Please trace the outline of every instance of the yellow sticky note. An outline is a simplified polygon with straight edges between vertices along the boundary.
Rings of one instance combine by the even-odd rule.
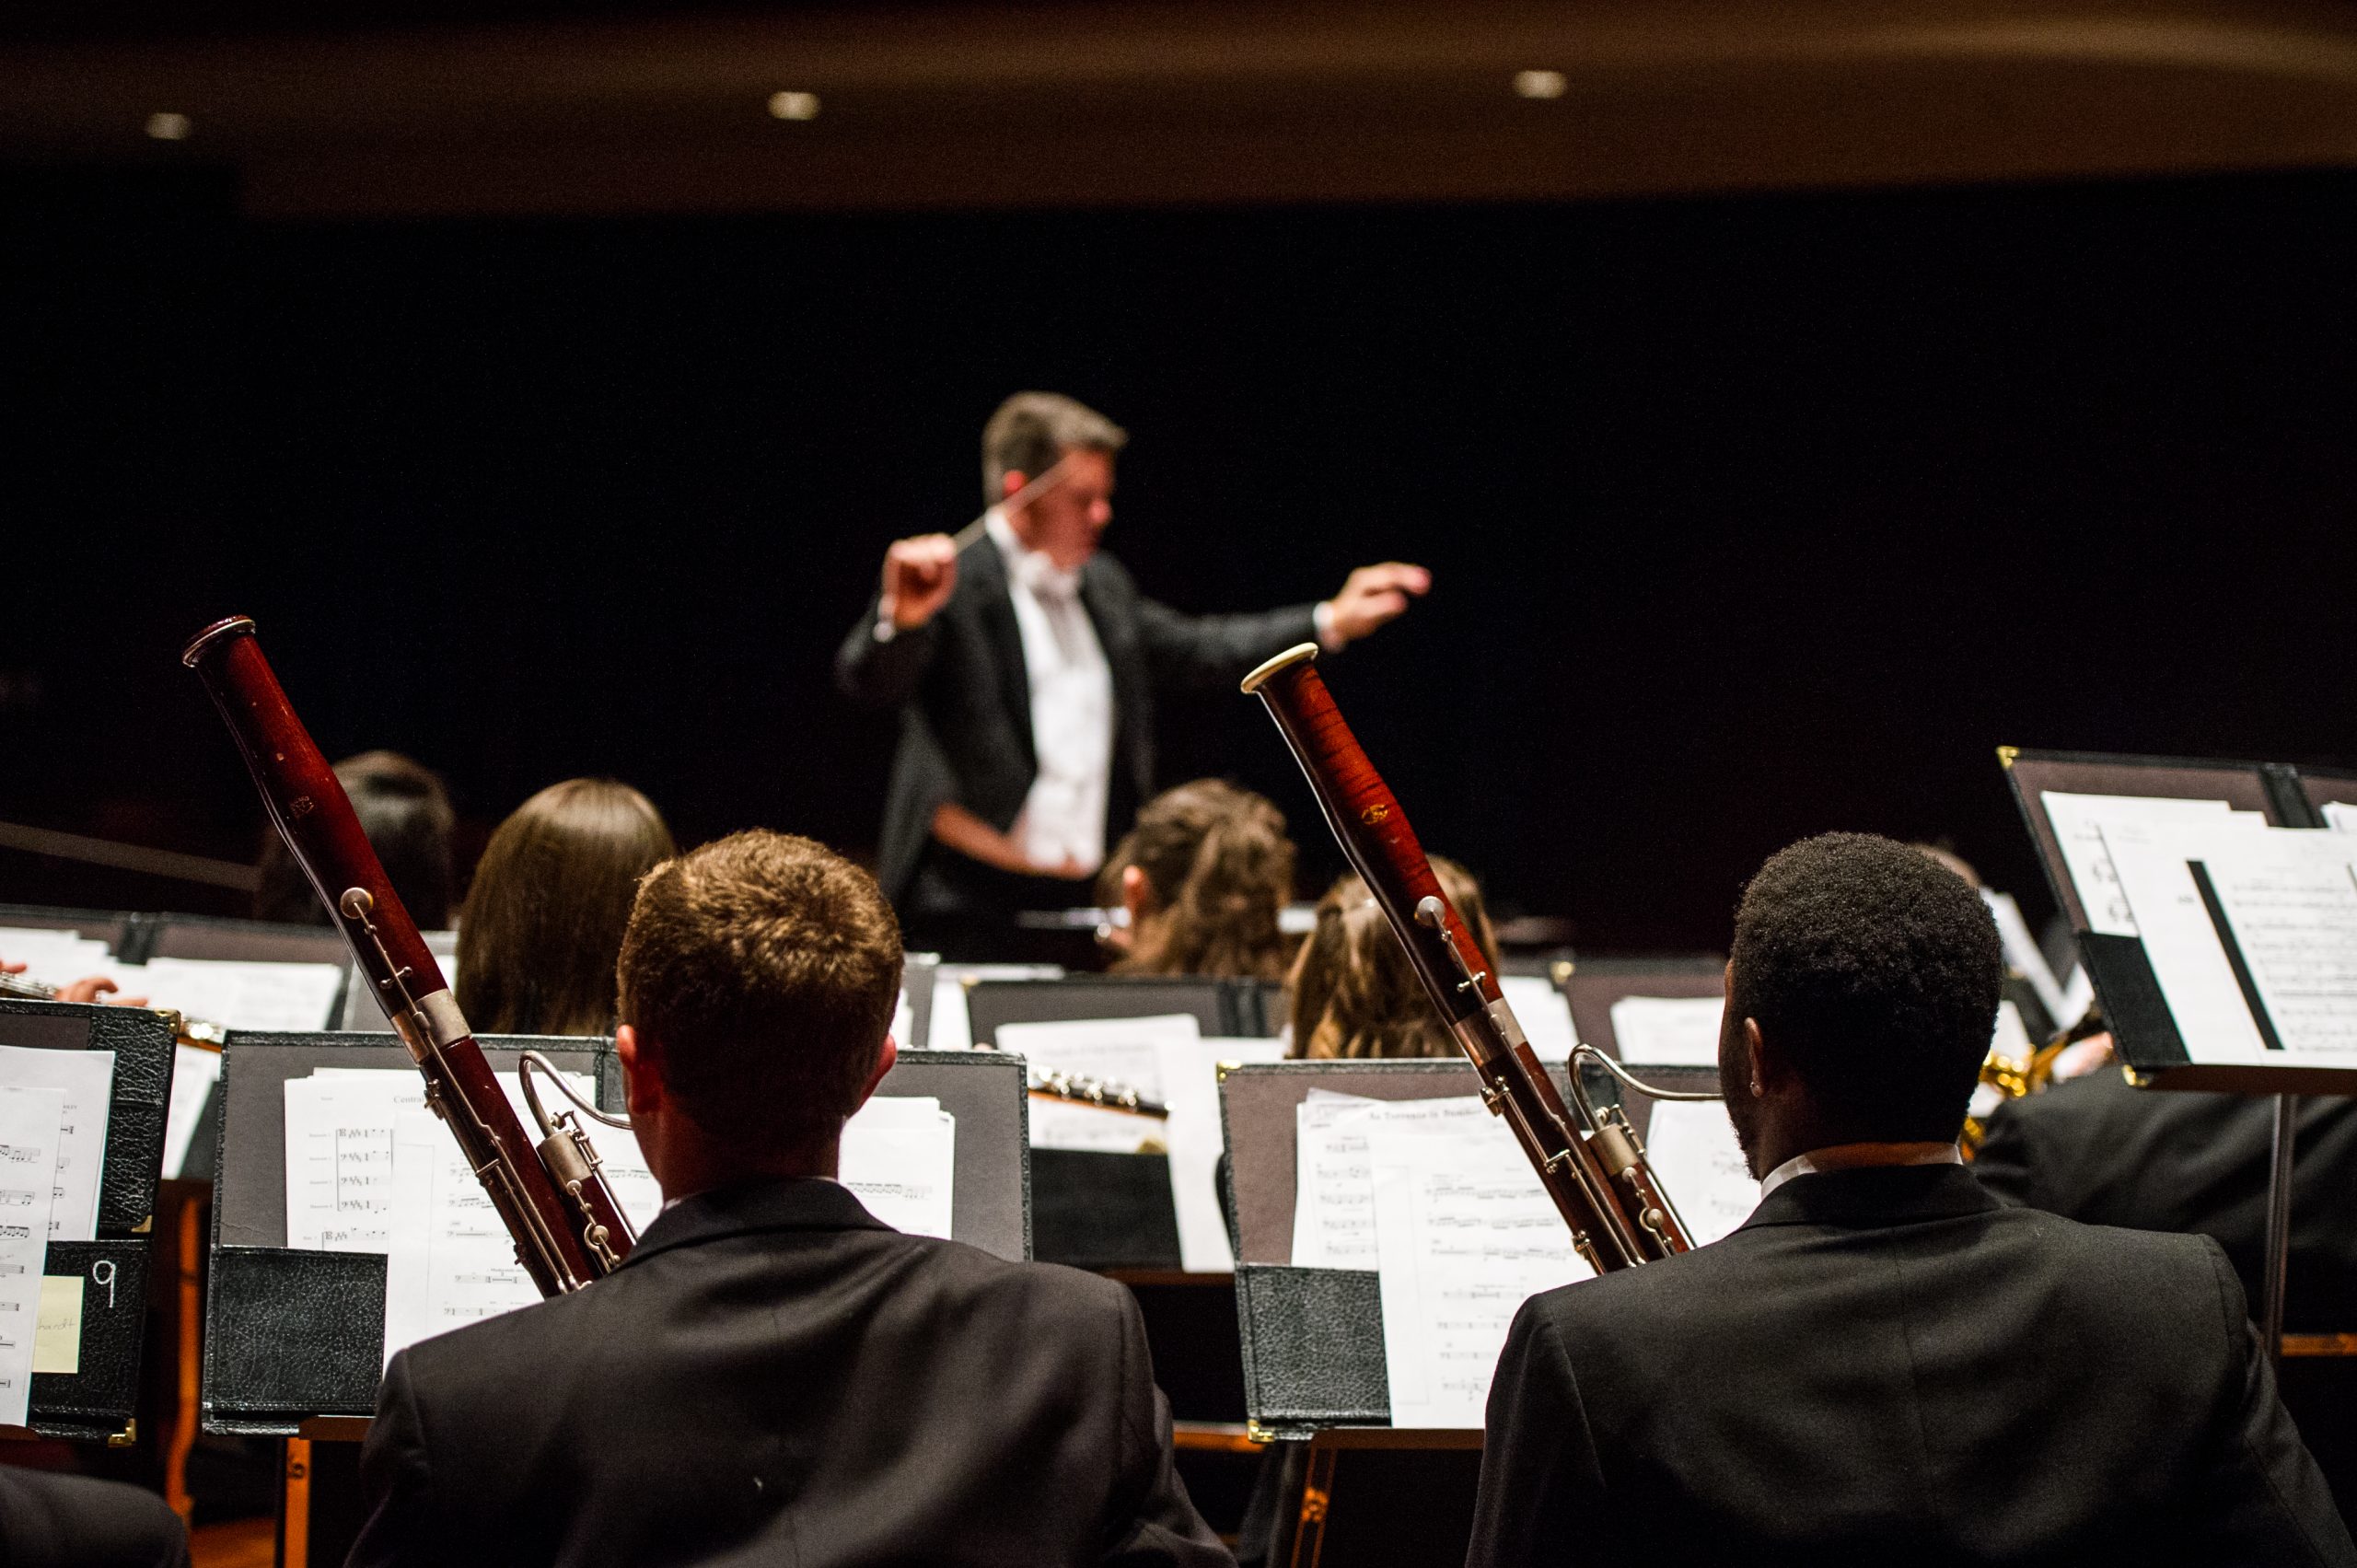
[[[42,1276],[32,1365],[33,1373],[78,1373],[85,1281],[79,1274],[68,1276]]]

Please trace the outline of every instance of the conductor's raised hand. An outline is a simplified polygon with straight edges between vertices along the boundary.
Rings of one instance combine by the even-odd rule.
[[[898,540],[888,548],[882,572],[882,603],[895,628],[907,632],[925,624],[946,602],[955,587],[957,546],[949,535],[937,533]]]
[[[1364,637],[1406,611],[1412,598],[1422,596],[1431,588],[1431,573],[1420,565],[1391,562],[1353,569],[1340,592],[1329,602],[1329,628],[1333,638],[1341,645]]]

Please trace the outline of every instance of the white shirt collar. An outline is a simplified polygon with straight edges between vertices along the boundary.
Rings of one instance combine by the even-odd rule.
[[[1832,1154],[1830,1150],[1813,1151],[1797,1156],[1774,1168],[1761,1181],[1761,1195],[1763,1199],[1785,1182],[1796,1177],[1826,1170],[1844,1170],[1878,1167],[1925,1166],[1963,1163],[1961,1151],[1952,1144],[1892,1158],[1859,1160],[1835,1159],[1820,1166],[1814,1157],[1820,1154]]]
[[[1080,571],[1061,569],[1046,553],[1028,547],[1016,537],[1002,508],[993,507],[984,516],[984,529],[1000,552],[1013,580],[1041,599],[1073,600],[1078,594]]]

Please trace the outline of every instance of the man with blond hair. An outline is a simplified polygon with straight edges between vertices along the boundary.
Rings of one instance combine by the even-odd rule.
[[[900,1234],[870,1216],[834,1176],[842,1125],[890,1071],[902,952],[895,918],[872,877],[811,841],[748,831],[660,865],[640,886],[619,961],[619,1052],[635,1132],[667,1203],[619,1272],[591,1287],[410,1347],[389,1365],[362,1466],[370,1514],[351,1561],[357,1564],[853,1563],[1228,1564],[1172,1470],[1171,1431],[1134,1304],[1122,1286],[1067,1268],[1005,1261],[953,1241]]]

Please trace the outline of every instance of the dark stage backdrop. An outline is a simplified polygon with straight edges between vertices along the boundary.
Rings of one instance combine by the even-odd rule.
[[[2351,691],[2357,177],[1550,207],[268,226],[238,220],[225,187],[56,175],[7,185],[0,305],[7,605],[0,622],[0,817],[243,859],[260,817],[226,738],[175,652],[216,614],[254,613],[292,696],[330,753],[394,746],[444,771],[478,831],[541,784],[575,773],[616,774],[648,790],[690,841],[757,823],[871,845],[892,727],[834,696],[827,667],[891,536],[962,524],[978,506],[978,426],[1009,389],[1059,388],[1102,406],[1133,431],[1110,542],[1151,594],[1198,610],[1258,607],[1330,592],[1352,563],[1399,556],[1432,565],[1436,593],[1406,621],[1329,667],[1339,698],[1433,847],[1469,861],[1509,909],[1571,915],[1592,947],[1716,947],[1744,875],[1778,844],[1827,828],[1943,838],[2041,909],[2047,900],[1992,755],[2000,743],[2340,761],[2357,760]],[[1220,772],[1274,794],[1295,822],[1315,885],[1337,861],[1258,705],[1221,691],[1167,707],[1165,782]],[[0,854],[0,899],[110,889],[29,856]]]

